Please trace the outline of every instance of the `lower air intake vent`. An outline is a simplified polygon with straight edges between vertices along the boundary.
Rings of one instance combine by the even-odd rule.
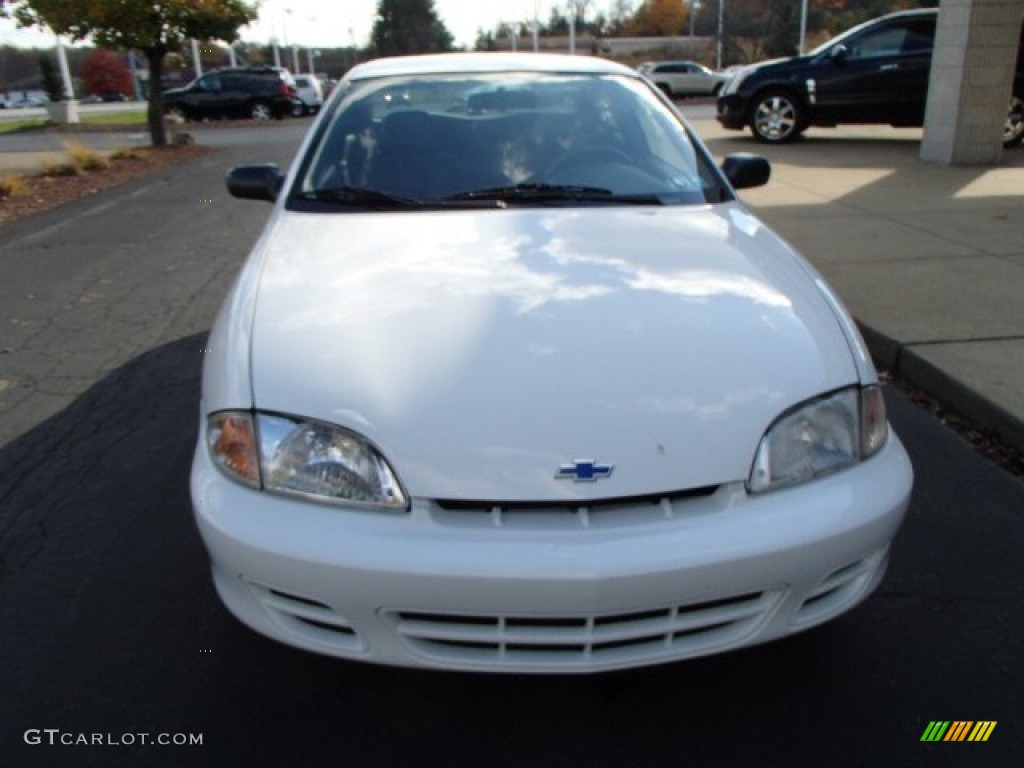
[[[738,595],[724,599],[626,614],[575,616],[478,616],[417,612],[397,612],[389,614],[399,635],[419,653],[438,660],[470,665],[542,668],[556,670],[592,664],[655,661],[703,654],[734,644],[755,629],[780,597],[779,591]]]

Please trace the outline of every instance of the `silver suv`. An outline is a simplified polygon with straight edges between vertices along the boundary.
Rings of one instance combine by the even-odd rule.
[[[717,73],[695,61],[664,61],[660,62],[645,62],[636,69],[650,80],[670,98],[704,95],[718,95],[724,84],[730,79],[729,75]]]

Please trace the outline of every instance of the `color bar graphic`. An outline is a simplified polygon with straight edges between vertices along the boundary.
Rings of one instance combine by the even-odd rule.
[[[971,741],[975,742],[988,741],[998,721],[930,721],[919,741],[926,742],[936,742],[940,741],[953,742]]]
[[[945,734],[950,724],[949,721],[931,721],[922,736],[920,741],[940,741]]]
[[[987,741],[998,721],[979,721],[968,737],[968,741]]]

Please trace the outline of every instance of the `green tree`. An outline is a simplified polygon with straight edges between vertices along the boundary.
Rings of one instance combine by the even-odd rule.
[[[433,0],[380,0],[371,36],[371,45],[378,56],[389,56],[452,51],[454,38],[436,13]]]
[[[258,17],[255,4],[240,0],[87,0],[25,0],[15,5],[14,14],[22,26],[47,25],[56,32],[78,40],[90,37],[100,46],[123,49],[137,49],[146,56],[149,68],[148,120],[152,144],[159,146],[167,143],[163,120],[163,99],[160,85],[164,57],[179,46],[184,39],[216,39],[231,43],[237,38],[238,29]]]

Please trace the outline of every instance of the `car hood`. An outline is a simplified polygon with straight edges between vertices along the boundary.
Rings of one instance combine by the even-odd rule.
[[[281,211],[262,240],[263,269],[252,317],[251,370],[253,404],[258,409],[309,417],[355,429],[379,447],[413,497],[501,501],[612,497],[676,491],[746,479],[758,441],[772,421],[797,402],[858,380],[848,342],[811,269],[739,204],[710,206],[326,214]],[[611,477],[590,483],[554,478],[560,466],[579,460],[615,465]]]
[[[750,65],[744,68],[744,75],[754,74],[777,73],[786,72],[794,69],[799,70],[805,67],[811,62],[814,57],[808,55],[768,60]]]

